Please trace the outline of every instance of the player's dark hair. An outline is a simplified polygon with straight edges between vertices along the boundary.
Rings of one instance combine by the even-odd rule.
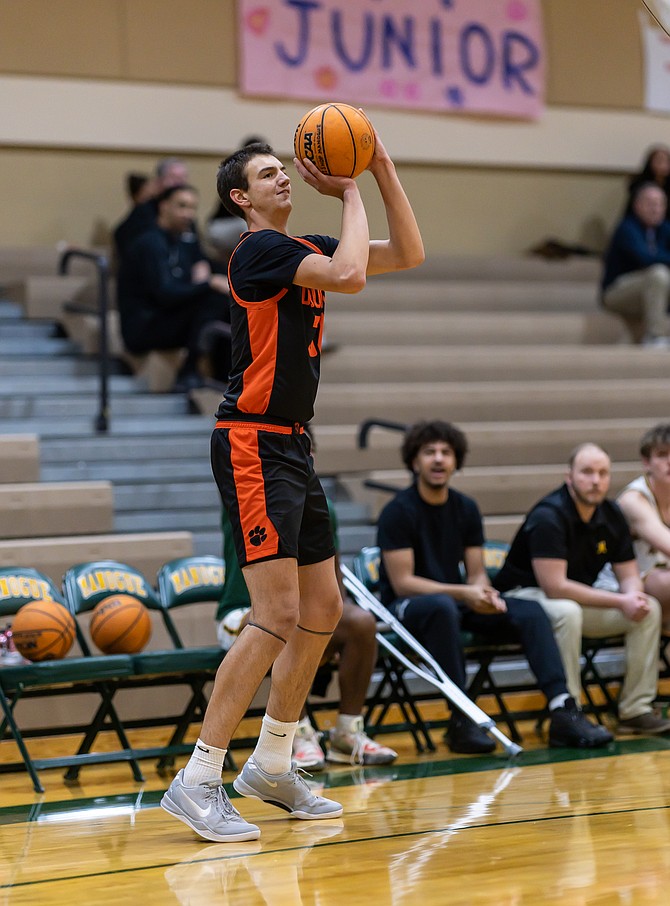
[[[274,150],[269,144],[261,142],[254,142],[240,148],[220,163],[217,174],[216,185],[218,195],[226,209],[235,216],[245,219],[245,213],[230,197],[231,189],[240,189],[244,191],[248,190],[247,167],[250,160],[259,155],[274,154]]]
[[[664,422],[656,425],[647,431],[643,436],[640,442],[640,454],[644,459],[649,459],[656,449],[670,447],[670,423]]]
[[[454,452],[456,460],[456,468],[460,469],[464,463],[468,448],[466,436],[460,429],[450,423],[439,420],[417,422],[407,429],[401,450],[402,459],[407,468],[413,472],[413,463],[422,447],[436,441],[447,442]]]

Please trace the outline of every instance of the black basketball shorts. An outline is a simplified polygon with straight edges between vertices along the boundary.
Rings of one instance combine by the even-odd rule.
[[[296,558],[299,566],[314,564],[334,556],[335,550],[326,497],[314,469],[309,440],[300,427],[250,422],[221,420],[217,423],[212,435],[211,446],[212,469],[225,507],[229,515],[240,566],[271,559]]]

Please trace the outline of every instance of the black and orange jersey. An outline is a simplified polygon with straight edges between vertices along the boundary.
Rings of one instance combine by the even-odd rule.
[[[228,419],[246,415],[261,415],[303,424],[311,419],[319,381],[321,341],[323,332],[325,295],[324,291],[293,285],[293,277],[303,258],[314,253],[332,256],[339,242],[331,237],[316,235],[294,238],[270,229],[245,233],[230,259],[228,272],[231,296],[232,363],[229,386],[217,413],[218,419]]]

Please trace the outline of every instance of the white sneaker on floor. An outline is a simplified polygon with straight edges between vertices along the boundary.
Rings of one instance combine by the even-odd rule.
[[[265,773],[250,756],[241,772],[233,783],[234,789],[243,796],[259,799],[286,811],[294,817],[305,820],[332,818],[339,817],[343,811],[342,804],[314,794],[299,773],[295,765],[286,773],[278,775]]]
[[[163,809],[186,824],[196,833],[205,839],[216,842],[235,842],[259,839],[261,830],[255,825],[248,823],[233,806],[228,797],[222,783],[214,781],[202,783],[194,787],[184,786],[182,769],[178,773],[159,803]]]
[[[293,742],[292,755],[292,760],[298,768],[312,772],[320,772],[325,766],[325,754],[320,745],[321,734],[316,731],[307,718],[303,718],[298,724]]]
[[[363,717],[357,717],[350,733],[339,733],[333,730],[330,734],[327,760],[331,762],[367,765],[378,765],[392,763],[397,757],[397,753],[390,748],[379,743],[368,737],[364,730]]]

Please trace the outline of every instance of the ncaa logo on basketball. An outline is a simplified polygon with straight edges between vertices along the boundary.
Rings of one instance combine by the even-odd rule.
[[[305,157],[312,161],[314,160],[313,143],[313,132],[305,133],[303,141],[304,154]]]

